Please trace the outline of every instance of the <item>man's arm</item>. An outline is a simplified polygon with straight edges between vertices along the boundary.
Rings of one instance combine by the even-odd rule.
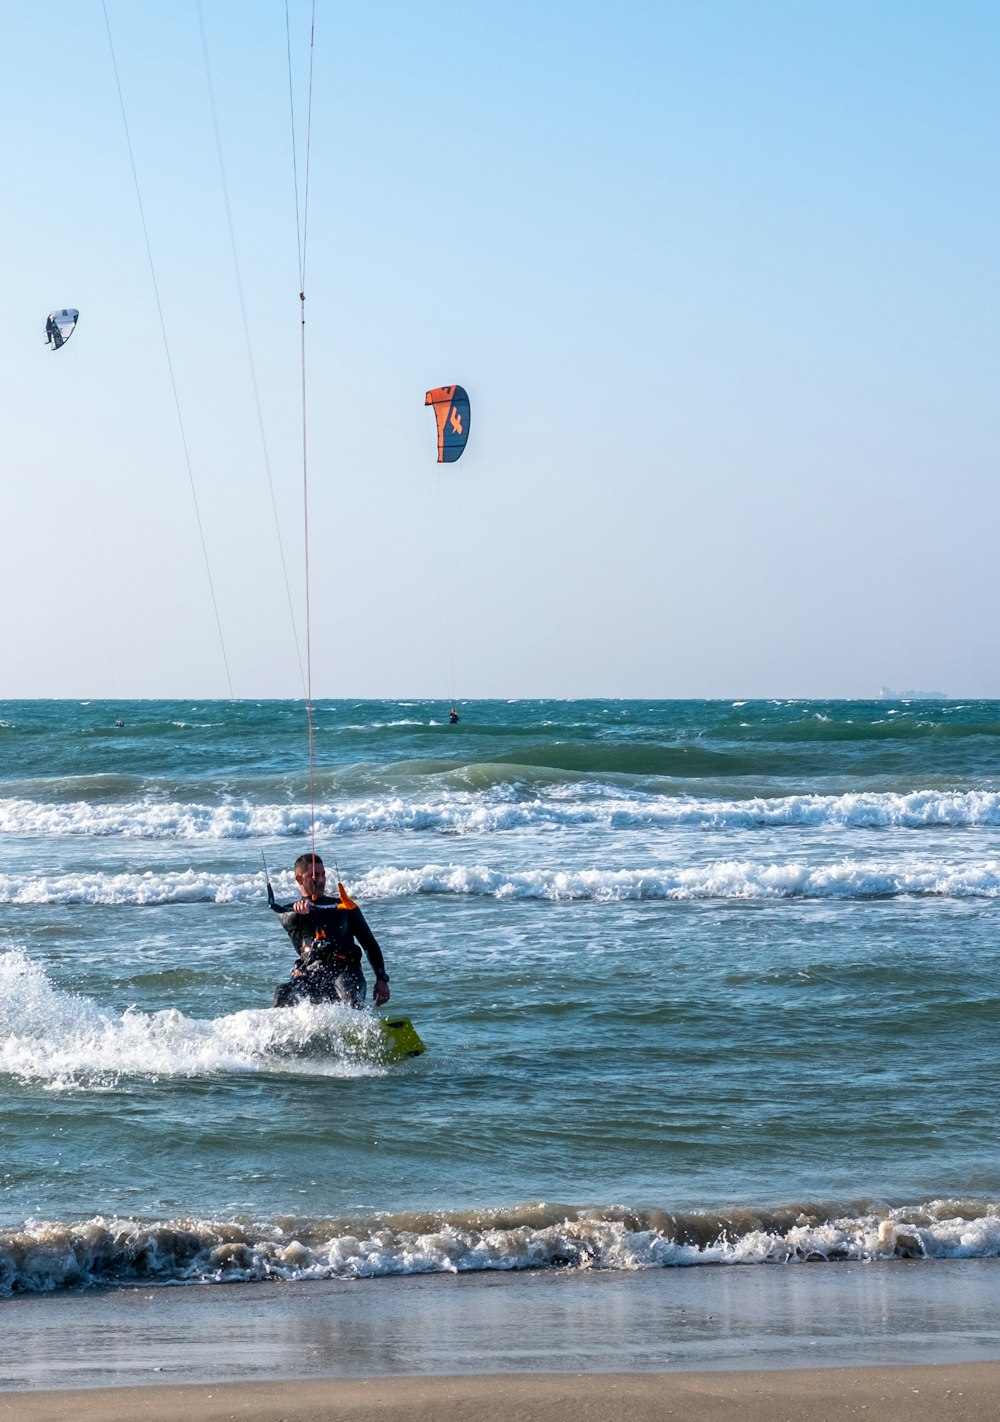
[[[297,953],[301,952],[301,942],[306,926],[303,922],[302,916],[295,904],[279,904],[275,900],[272,888],[268,883],[268,906],[278,915],[280,923],[291,939]]]
[[[275,901],[272,887],[268,883],[267,890],[269,907],[278,914],[283,927],[293,937],[296,932],[304,930],[305,926],[302,922],[303,916],[320,915],[335,909],[335,905],[318,904],[311,899],[304,897],[292,903],[280,904]]]
[[[355,939],[364,950],[375,976],[375,985],[373,991],[373,998],[377,1006],[382,1005],[390,999],[389,980],[380,946],[360,909],[356,907],[350,910],[350,922]]]

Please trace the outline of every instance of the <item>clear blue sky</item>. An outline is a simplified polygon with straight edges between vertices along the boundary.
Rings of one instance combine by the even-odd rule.
[[[880,685],[1000,696],[995,600],[998,515],[998,86],[1000,10],[991,0],[669,0],[319,4],[317,10],[307,284],[314,692],[328,696],[873,695]],[[229,695],[137,207],[100,0],[6,0],[0,76],[5,155],[0,243],[5,615],[0,696]],[[244,339],[195,0],[107,2],[234,694],[293,696],[301,691]],[[284,0],[202,0],[212,82],[264,421],[300,633],[303,620],[298,285]],[[472,439],[460,465],[438,469],[425,388],[458,381],[473,397]],[[297,119],[305,119],[309,0],[290,0]],[[81,308],[78,332],[55,356],[43,344],[44,315],[63,304]]]

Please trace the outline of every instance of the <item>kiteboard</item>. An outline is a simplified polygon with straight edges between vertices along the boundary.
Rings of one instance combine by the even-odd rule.
[[[405,1017],[368,1018],[361,1029],[349,1027],[344,1030],[342,1039],[347,1045],[350,1052],[382,1064],[394,1064],[424,1053],[426,1048],[409,1018]]]
[[[382,1039],[385,1045],[384,1060],[395,1061],[417,1056],[427,1051],[425,1045],[408,1017],[379,1018]]]

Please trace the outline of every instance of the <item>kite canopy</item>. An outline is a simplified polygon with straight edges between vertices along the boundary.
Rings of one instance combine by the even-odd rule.
[[[459,384],[430,390],[425,395],[425,405],[433,405],[437,424],[438,446],[438,462],[456,462],[465,449],[470,425],[470,400],[465,390]]]
[[[50,312],[46,321],[45,332],[45,342],[51,344],[53,350],[57,350],[63,346],[75,329],[79,316],[79,311],[75,309],[61,309]]]

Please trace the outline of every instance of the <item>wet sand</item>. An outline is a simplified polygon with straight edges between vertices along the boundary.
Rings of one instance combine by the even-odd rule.
[[[440,1419],[566,1422],[665,1418],[819,1422],[823,1419],[994,1419],[1000,1403],[1000,1259],[656,1270],[630,1274],[605,1272],[437,1275],[367,1280],[140,1288],[14,1297],[0,1303],[0,1422],[51,1422],[55,1419],[149,1422],[180,1417],[286,1422]]]
[[[1000,1364],[985,1363],[951,1366],[754,1372],[567,1375],[557,1374],[443,1378],[303,1381],[262,1384],[197,1385],[0,1395],[0,1422],[173,1422],[184,1415],[205,1422],[340,1422],[440,1422],[441,1417],[457,1422],[601,1422],[613,1416],[619,1422],[714,1422],[730,1416],[745,1422],[823,1422],[827,1419],[866,1418],[886,1422],[991,1422],[997,1416]]]

